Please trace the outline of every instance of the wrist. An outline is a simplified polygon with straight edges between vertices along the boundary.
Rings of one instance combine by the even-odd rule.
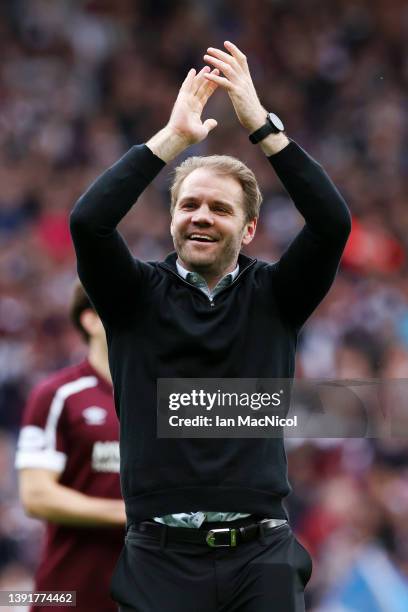
[[[268,157],[276,154],[286,147],[290,142],[288,138],[284,132],[280,132],[276,134],[269,134],[266,138],[259,142],[259,146],[265,154]]]
[[[254,113],[251,113],[250,119],[248,121],[247,125],[245,126],[249,133],[250,134],[254,132],[260,128],[265,124],[267,116],[267,111],[262,107]]]
[[[146,142],[146,146],[158,157],[166,163],[170,162],[188,147],[191,143],[186,135],[180,133],[169,124],[167,124],[163,129],[153,136],[150,140]]]
[[[268,113],[262,106],[257,112],[256,117],[251,124],[251,127],[249,139],[254,144],[258,144],[265,154],[269,156],[276,154],[288,145],[290,141],[284,132],[284,126],[280,118],[273,113]]]

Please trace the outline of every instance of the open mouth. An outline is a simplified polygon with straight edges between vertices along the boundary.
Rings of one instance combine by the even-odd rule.
[[[217,241],[215,238],[206,234],[201,234],[193,233],[187,238],[190,240],[195,242],[206,243],[213,243]]]

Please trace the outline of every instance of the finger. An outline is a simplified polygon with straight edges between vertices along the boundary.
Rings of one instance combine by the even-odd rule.
[[[247,62],[247,58],[246,56],[236,45],[229,41],[225,41],[224,44],[225,48],[238,60],[241,65],[246,63]]]
[[[208,73],[204,75],[204,78],[209,80],[213,82],[227,90],[231,90],[234,87],[232,83],[227,78],[216,75],[212,73]]]
[[[196,71],[193,67],[192,69],[190,69],[185,79],[182,84],[181,89],[184,90],[188,90],[190,89],[193,82],[194,76],[195,78]]]
[[[202,84],[197,92],[197,96],[204,105],[210,96],[215,91],[218,86],[216,83],[211,81],[207,79],[204,79]],[[219,75],[219,69],[213,69],[211,74]]]
[[[203,123],[203,125],[208,131],[209,132],[219,125],[215,119],[206,119]]]
[[[236,62],[236,58],[230,54],[223,51],[217,48],[208,47],[207,51],[207,55],[214,56],[223,61],[230,64],[230,65],[234,65]]]
[[[191,92],[195,95],[203,82],[205,73],[210,72],[211,68],[208,66],[204,66],[196,76],[194,77],[191,88]]]
[[[204,58],[206,62],[216,67],[226,75],[226,76],[231,77],[234,71],[230,64],[227,63],[210,55],[204,55]]]

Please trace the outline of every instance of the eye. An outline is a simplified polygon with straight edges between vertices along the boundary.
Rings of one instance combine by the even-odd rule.
[[[197,205],[193,202],[186,202],[182,204],[181,207],[184,210],[193,210],[196,206]]]

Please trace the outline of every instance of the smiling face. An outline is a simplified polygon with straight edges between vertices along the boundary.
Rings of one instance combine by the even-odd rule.
[[[211,168],[196,168],[186,177],[181,185],[172,218],[171,231],[175,248],[181,264],[190,271],[196,271],[208,278],[222,276],[235,268],[241,247],[250,243],[255,233],[256,219],[246,221],[243,206],[243,191],[239,182],[231,176],[216,173]]]

